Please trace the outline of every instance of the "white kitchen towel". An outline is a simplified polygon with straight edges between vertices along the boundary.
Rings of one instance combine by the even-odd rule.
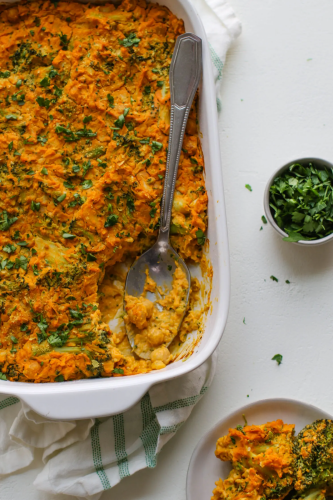
[[[51,421],[37,414],[15,397],[2,396],[0,403],[0,426],[1,452],[0,474],[7,474],[27,466],[33,461],[35,448],[43,448],[43,461],[45,466],[34,481],[34,487],[47,493],[72,495],[80,499],[97,500],[105,490],[110,489],[124,478],[144,468],[155,468],[160,450],[186,421],[197,403],[208,389],[214,377],[218,354],[214,353],[204,364],[192,372],[173,380],[156,385],[133,407],[124,413],[105,418],[63,422]]]
[[[216,88],[217,107],[219,112],[221,111],[221,96],[220,98],[222,74],[226,58],[227,52],[234,41],[241,34],[241,24],[227,0],[191,0],[199,14],[204,26],[207,36],[209,44],[213,66]]]
[[[215,352],[210,359],[195,371],[184,376],[155,386],[148,392],[138,404],[126,412],[109,418],[64,422],[49,421],[34,412],[14,397],[0,396],[0,474],[8,474],[24,468],[32,462],[35,448],[43,448],[43,459],[45,466],[34,482],[35,488],[52,493],[62,493],[82,499],[97,500],[103,492],[116,484],[122,479],[143,468],[156,466],[158,454],[166,442],[173,437],[189,416],[193,408],[207,390],[213,378],[217,359]],[[192,0],[202,20],[208,36],[216,85],[217,107],[221,111],[220,90],[222,72],[227,52],[232,43],[241,31],[241,25],[227,1],[223,0]]]

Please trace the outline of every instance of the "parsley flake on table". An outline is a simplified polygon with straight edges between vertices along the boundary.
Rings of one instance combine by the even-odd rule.
[[[282,363],[283,357],[281,354],[277,354],[273,356],[272,359],[272,360],[276,361],[279,366]]]
[[[289,169],[275,179],[270,189],[270,207],[275,220],[278,226],[288,234],[283,241],[296,242],[302,240],[313,240],[322,238],[329,235],[333,232],[333,172],[326,168],[317,168],[316,164],[310,162],[303,165],[296,163],[290,166]]]
[[[270,278],[272,281],[278,282],[279,281],[275,276],[271,275]]]
[[[261,219],[264,224],[267,224],[267,220],[265,216],[263,214],[261,218]]]
[[[245,188],[249,190],[251,192],[252,192],[252,188],[249,184],[245,184]]]

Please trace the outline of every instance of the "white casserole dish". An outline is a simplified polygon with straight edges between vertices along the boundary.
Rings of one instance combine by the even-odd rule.
[[[203,42],[203,77],[200,89],[199,110],[199,120],[202,146],[205,160],[206,178],[206,186],[209,200],[208,209],[209,224],[208,231],[209,244],[208,257],[213,267],[213,279],[211,297],[212,309],[208,314],[204,333],[201,340],[195,348],[193,354],[185,360],[176,361],[162,370],[139,375],[113,378],[87,379],[67,382],[38,384],[18,382],[1,381],[0,392],[17,396],[39,414],[52,419],[79,419],[117,414],[126,410],[136,403],[153,385],[185,374],[200,366],[213,353],[221,339],[227,318],[230,292],[230,278],[228,244],[220,155],[215,87],[208,43],[203,26],[198,14],[194,9],[189,0],[161,0],[161,4],[165,5],[179,18],[184,20],[186,30],[199,36]]]

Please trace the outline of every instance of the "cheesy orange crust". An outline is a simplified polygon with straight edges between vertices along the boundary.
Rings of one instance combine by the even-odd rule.
[[[98,291],[106,269],[145,250],[156,239],[165,171],[169,126],[169,99],[168,72],[176,37],[184,31],[183,23],[166,8],[139,0],[125,0],[118,8],[113,5],[92,6],[69,2],[27,2],[0,8],[0,191],[0,359],[1,377],[19,381],[46,382],[69,380],[87,377],[128,375],[150,371],[151,364],[119,350],[108,326],[101,318]],[[183,258],[200,261],[207,221],[207,198],[203,176],[203,157],[198,137],[196,107],[194,102],[189,119],[181,157],[172,217],[172,243]]]
[[[228,435],[219,438],[216,445],[215,455],[223,461],[231,461],[233,466],[231,474],[225,481],[219,480],[213,493],[212,500],[222,499],[231,500],[245,498],[251,499],[260,498],[282,499],[292,490],[294,482],[294,466],[295,458],[293,448],[294,431],[295,425],[285,423],[279,419],[275,421],[260,425],[247,425],[243,427],[239,426],[234,429],[229,429]]]

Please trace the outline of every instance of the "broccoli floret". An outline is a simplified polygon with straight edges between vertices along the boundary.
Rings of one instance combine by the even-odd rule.
[[[302,494],[294,496],[293,500],[301,500],[299,499],[306,500],[325,500],[326,498],[326,490],[316,489],[308,489],[310,490],[305,490]]]
[[[317,500],[333,492],[333,420],[322,419],[306,426],[298,435],[294,445],[294,452],[296,455],[296,476],[295,489],[301,498],[306,498],[310,500]]]

